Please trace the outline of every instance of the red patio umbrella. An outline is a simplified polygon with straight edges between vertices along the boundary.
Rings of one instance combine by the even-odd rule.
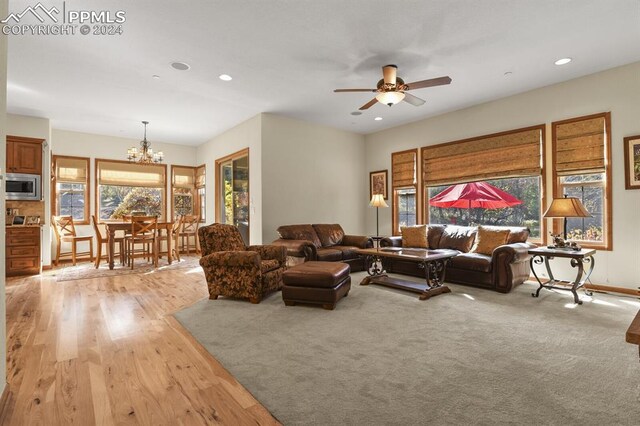
[[[431,206],[447,208],[463,208],[468,209],[475,208],[494,209],[510,207],[517,205],[522,204],[522,201],[507,193],[485,182],[473,182],[455,185],[446,189],[429,200]]]

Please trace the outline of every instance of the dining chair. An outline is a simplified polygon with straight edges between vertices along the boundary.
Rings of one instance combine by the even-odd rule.
[[[131,269],[134,269],[134,262],[135,258],[145,258],[149,261],[152,256],[154,265],[158,267],[158,261],[157,226],[158,220],[157,216],[132,216],[131,221],[131,233],[125,236],[126,244],[126,255]],[[140,249],[135,248],[140,245]]]
[[[175,221],[172,222],[170,229],[166,228],[165,227],[166,231],[162,231],[159,226],[158,233],[158,256],[161,257],[164,252],[162,250],[162,243],[166,242],[168,248],[168,240],[171,239],[171,253],[173,258],[180,261],[180,251],[178,245],[179,239],[179,231],[181,224],[180,217],[177,217]]]
[[[106,247],[106,256],[108,256],[108,240],[107,235],[103,236],[101,231],[100,231],[97,219],[95,215],[91,215],[91,222],[96,236],[97,244],[97,250],[95,262],[95,268],[98,269],[102,258],[102,249],[103,243]],[[119,251],[120,263],[125,265],[124,237],[116,237],[113,241],[118,245]]]
[[[56,267],[59,263],[60,257],[70,255],[74,266],[76,265],[77,256],[88,254],[91,261],[93,261],[93,236],[77,236],[72,216],[52,216],[52,222],[54,225],[54,232],[56,237],[57,245],[55,263]],[[89,252],[77,253],[77,244],[80,242],[89,242]],[[71,252],[65,253],[61,253],[62,243],[71,243]]]
[[[198,241],[198,230],[200,221],[200,217],[197,215],[183,215],[180,220],[181,224],[179,234],[181,240],[182,246],[181,248],[184,253],[186,247],[186,253],[190,255],[191,245],[190,239],[193,238],[193,251],[196,253],[200,253]]]

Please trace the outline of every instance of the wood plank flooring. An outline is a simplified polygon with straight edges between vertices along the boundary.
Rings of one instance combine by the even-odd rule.
[[[158,271],[151,274],[136,274],[57,283],[53,270],[40,277],[8,279],[6,291],[7,317],[7,369],[9,396],[0,419],[0,424],[93,425],[133,424],[138,425],[189,425],[210,424],[233,425],[270,425],[279,424],[170,314],[207,297],[206,283],[199,267]]]

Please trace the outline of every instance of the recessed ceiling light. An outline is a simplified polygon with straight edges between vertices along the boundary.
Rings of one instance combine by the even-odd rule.
[[[184,71],[188,70],[190,69],[190,65],[184,62],[172,62],[171,65],[171,67],[177,70]]]
[[[362,115],[362,112],[360,111],[354,111],[350,113],[353,116],[357,116]]]
[[[231,81],[232,79],[233,78],[229,75],[225,74],[221,74],[220,76],[219,74],[219,79],[225,81]]]
[[[380,117],[375,117],[374,120],[376,121],[380,121],[384,118]]]
[[[158,80],[160,79],[160,76],[158,75],[152,75],[152,78]]]
[[[566,57],[567,58],[562,58],[555,61],[555,65],[563,65],[567,64],[572,61],[572,58]]]

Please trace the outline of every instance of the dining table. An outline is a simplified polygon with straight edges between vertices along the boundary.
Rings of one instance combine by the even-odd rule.
[[[114,269],[115,236],[116,231],[130,231],[132,227],[131,222],[123,221],[104,221],[107,230],[108,248],[108,261],[109,269]],[[162,233],[166,232],[169,237],[167,240],[167,258],[168,264],[172,264],[172,239],[170,234],[172,231],[174,225],[174,221],[167,221],[163,222],[157,222],[158,238],[158,246],[162,238]]]

